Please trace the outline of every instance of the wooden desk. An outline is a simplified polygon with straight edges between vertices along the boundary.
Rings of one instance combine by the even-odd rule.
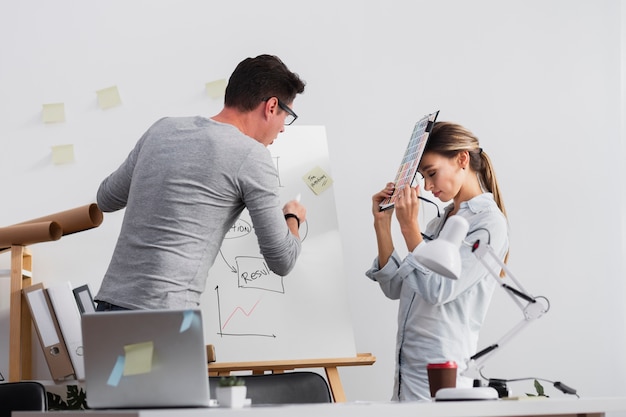
[[[378,417],[382,416],[405,417],[427,416],[432,417],[532,417],[544,416],[563,417],[602,417],[608,412],[626,412],[626,397],[578,399],[574,397],[564,397],[562,398],[545,398],[521,400],[511,400],[447,402],[379,403],[357,403],[298,405],[288,405],[273,407],[266,406],[240,409],[162,409],[140,410],[107,410],[31,412],[13,412],[12,417],[66,417],[79,416],[102,417],[264,417]]]
[[[249,362],[212,362],[208,364],[209,376],[228,376],[231,372],[244,371],[250,371],[254,374],[262,374],[266,372],[277,373],[281,373],[288,370],[292,370],[304,368],[324,368],[332,396],[335,402],[345,402],[346,398],[337,368],[340,366],[352,366],[371,365],[376,361],[375,357],[368,353],[359,353],[356,357],[346,358],[319,359],[299,360],[271,361]]]

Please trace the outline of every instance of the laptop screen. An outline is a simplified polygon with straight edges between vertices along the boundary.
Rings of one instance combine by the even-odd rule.
[[[87,404],[91,408],[209,407],[209,384],[206,351],[200,310],[133,310],[129,311],[95,312],[82,314],[82,320]]]

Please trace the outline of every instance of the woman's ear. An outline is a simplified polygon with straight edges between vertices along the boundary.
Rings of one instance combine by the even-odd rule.
[[[469,151],[464,150],[466,151],[462,151],[457,154],[457,161],[459,165],[462,169],[466,169],[469,165],[470,159]]]

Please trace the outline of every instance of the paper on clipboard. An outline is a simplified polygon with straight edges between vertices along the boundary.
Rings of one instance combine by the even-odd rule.
[[[439,111],[426,115],[415,124],[412,134],[399,167],[394,181],[395,187],[392,195],[380,203],[380,211],[393,207],[399,192],[407,186],[413,186],[421,158],[429,135],[438,115]]]

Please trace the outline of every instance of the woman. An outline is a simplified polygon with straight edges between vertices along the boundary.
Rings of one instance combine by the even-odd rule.
[[[430,133],[418,170],[424,179],[424,188],[443,202],[451,201],[442,215],[431,221],[423,235],[418,222],[419,203],[418,188],[407,187],[400,192],[394,209],[379,211],[379,203],[393,194],[394,186],[392,182],[373,196],[374,226],[377,238],[378,256],[366,274],[371,279],[378,282],[384,294],[391,299],[399,299],[395,382],[392,400],[409,401],[430,398],[426,368],[427,364],[451,360],[457,362],[459,374],[464,371],[470,356],[476,353],[479,332],[485,317],[496,282],[467,245],[461,245],[462,271],[459,280],[453,280],[436,274],[417,262],[411,253],[404,259],[400,258],[394,247],[391,231],[392,214],[394,210],[409,253],[426,240],[437,238],[447,219],[453,215],[463,216],[469,223],[468,240],[488,242],[502,260],[508,252],[508,229],[504,208],[490,159],[480,146],[477,138],[462,126],[447,122],[437,122]],[[472,380],[458,375],[456,387],[471,387]],[[493,268],[496,272],[499,268],[494,262]]]

